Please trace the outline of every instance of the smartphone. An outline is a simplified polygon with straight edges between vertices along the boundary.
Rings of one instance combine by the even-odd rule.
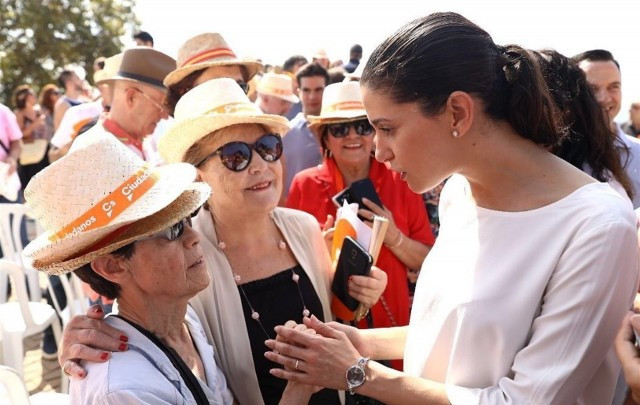
[[[347,235],[344,240],[338,259],[337,265],[332,284],[332,292],[349,310],[354,311],[358,308],[359,302],[348,294],[348,290],[347,285],[349,277],[355,275],[368,275],[371,269],[373,261],[372,256],[352,238]]]
[[[334,204],[337,208],[341,208],[343,205],[344,201],[347,201],[347,203],[352,203],[351,198],[350,189],[351,188],[347,187],[332,197],[332,200]]]
[[[378,195],[370,178],[367,178],[353,182],[349,188],[351,201],[359,204],[359,208],[368,209],[368,207],[363,204],[362,199],[366,198],[381,207],[383,206]]]

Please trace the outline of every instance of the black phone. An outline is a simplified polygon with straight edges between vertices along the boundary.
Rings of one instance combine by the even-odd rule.
[[[361,209],[368,209],[368,207],[363,204],[362,199],[366,198],[381,207],[383,206],[372,182],[370,178],[367,178],[353,182],[349,188],[351,201],[357,203]]]
[[[351,199],[350,188],[347,187],[332,197],[332,200],[334,204],[337,208],[341,208],[343,205],[344,201],[347,201],[347,203],[352,203]]]
[[[372,256],[360,245],[352,238],[348,236],[346,236],[343,242],[332,284],[332,292],[344,305],[352,311],[354,311],[358,308],[359,302],[348,294],[348,290],[347,285],[349,277],[353,275],[368,275],[371,269],[373,262]]]

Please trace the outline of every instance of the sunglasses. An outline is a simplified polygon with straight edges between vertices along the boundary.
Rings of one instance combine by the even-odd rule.
[[[350,127],[354,127],[357,134],[363,136],[367,136],[372,134],[374,130],[368,120],[358,120],[358,121],[342,123],[328,124],[327,127],[328,133],[335,138],[341,138],[346,137],[349,133]]]
[[[252,151],[255,150],[260,157],[267,162],[275,162],[281,157],[283,149],[282,141],[279,134],[269,133],[262,136],[253,144],[249,144],[238,141],[231,142],[226,144],[207,156],[194,166],[199,167],[204,164],[207,160],[216,155],[220,155],[221,163],[228,169],[235,172],[239,172],[245,170],[251,162],[252,156]]]
[[[249,84],[244,82],[236,82],[241,89],[242,89],[245,94],[248,94],[249,90]]]
[[[157,238],[163,238],[169,241],[174,241],[180,238],[184,233],[185,227],[187,224],[190,228],[192,225],[191,216],[189,216],[184,218],[178,222],[152,235],[139,239],[137,240],[140,241]]]

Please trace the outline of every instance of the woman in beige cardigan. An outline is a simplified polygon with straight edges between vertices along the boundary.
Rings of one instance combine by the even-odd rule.
[[[194,298],[191,302],[219,356],[218,360],[230,387],[241,404],[277,404],[286,386],[268,372],[275,365],[266,359],[264,341],[275,337],[273,327],[288,320],[301,321],[304,316],[314,315],[330,321],[329,287],[332,274],[329,256],[318,224],[313,217],[303,212],[277,207],[282,181],[282,169],[279,159],[283,147],[279,135],[287,132],[287,121],[283,117],[262,114],[247,98],[237,84],[229,79],[217,79],[202,84],[183,96],[176,107],[176,123],[159,142],[159,149],[166,162],[184,161],[196,165],[201,179],[209,184],[214,191],[207,207],[194,218],[194,227],[203,234],[202,245],[212,280],[211,286]],[[351,295],[368,307],[375,303],[386,286],[386,276],[381,270],[373,268],[370,277],[353,277],[350,286]],[[83,354],[72,348],[73,331],[67,330],[61,360],[78,357],[93,360],[89,347],[82,346]],[[310,403],[338,403],[337,391],[323,390],[311,397]],[[118,347],[113,338],[89,343],[108,349]],[[108,335],[119,337],[118,332],[107,330]],[[74,375],[75,366],[64,367]],[[77,329],[83,328],[78,320]]]

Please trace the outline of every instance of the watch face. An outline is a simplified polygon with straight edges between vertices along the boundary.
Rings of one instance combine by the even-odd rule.
[[[348,369],[347,375],[347,379],[352,386],[358,386],[365,382],[365,373],[364,368],[356,365],[355,365]]]

